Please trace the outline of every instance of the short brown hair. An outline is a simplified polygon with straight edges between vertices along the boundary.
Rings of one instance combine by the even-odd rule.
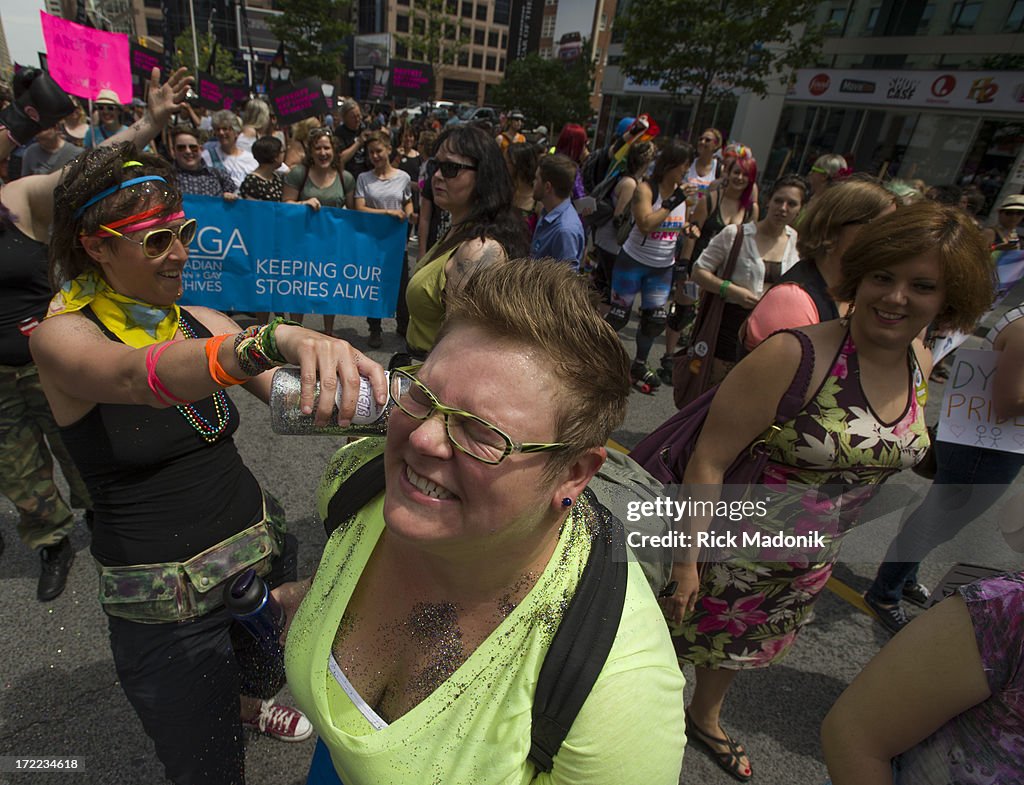
[[[903,207],[874,221],[863,229],[841,260],[841,280],[832,293],[838,301],[853,301],[861,281],[870,272],[898,264],[933,251],[937,252],[945,289],[945,305],[933,323],[940,329],[953,329],[965,332],[973,330],[977,322],[992,304],[995,290],[994,272],[990,260],[990,251],[977,227],[960,209],[925,200]]]
[[[553,154],[541,158],[538,164],[538,171],[541,181],[551,183],[555,195],[562,199],[567,198],[571,195],[577,172],[577,165],[568,157],[562,154]]]
[[[797,222],[796,227],[798,231],[797,248],[802,259],[822,259],[835,244],[839,233],[844,226],[852,224],[865,224],[875,219],[882,211],[895,204],[895,197],[875,180],[865,178],[843,180],[815,196]]]
[[[365,138],[364,147],[368,147],[370,143],[378,143],[383,145],[389,149],[393,148],[392,139],[390,133],[382,130],[369,132]]]
[[[598,315],[589,284],[564,263],[551,259],[532,260],[524,257],[475,268],[458,291],[447,301],[445,321],[437,342],[459,327],[473,327],[492,337],[495,344],[523,346],[538,350],[551,364],[554,375],[564,383],[556,397],[559,409],[556,440],[571,445],[571,449],[551,454],[545,477],[552,480],[589,448],[603,445],[624,419],[630,389],[629,358],[614,329]]]
[[[181,135],[190,135],[194,137],[200,145],[203,145],[207,139],[204,132],[189,124],[183,124],[172,127],[169,133],[169,138],[172,148],[175,144],[177,137]]]

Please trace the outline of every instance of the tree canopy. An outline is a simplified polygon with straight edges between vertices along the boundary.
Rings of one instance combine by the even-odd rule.
[[[690,94],[697,96],[697,106],[691,118],[691,133],[706,100],[721,97],[734,88],[766,96],[772,75],[812,64],[823,40],[821,30],[812,23],[818,0],[660,0],[636,0],[615,24],[624,35],[622,68],[629,77],[642,81],[659,81],[663,90],[677,95]]]
[[[557,60],[544,59],[537,54],[532,53],[507,65],[503,81],[494,88],[492,95],[493,101],[506,110],[519,109],[536,122],[545,123],[553,135],[567,122],[585,122],[592,114],[589,98],[593,79],[593,67],[584,55],[570,65]]]
[[[342,55],[344,48],[341,40],[353,30],[348,21],[351,14],[349,0],[277,0],[275,8],[283,12],[269,20],[269,25],[276,38],[285,44],[289,66],[297,77],[315,76],[329,82],[334,81],[342,73],[344,66]]]
[[[217,46],[211,74],[224,82],[233,83],[244,83],[244,75],[235,67],[232,51],[222,46]],[[171,60],[174,68],[183,66],[194,71],[196,61],[193,55],[193,46],[192,29],[188,26],[175,40],[175,48]],[[209,65],[210,55],[216,40],[207,32],[197,33],[196,39],[199,51],[198,62],[199,70],[210,71]]]

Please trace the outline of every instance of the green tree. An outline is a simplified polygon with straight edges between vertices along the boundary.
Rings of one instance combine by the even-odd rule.
[[[635,80],[660,81],[662,89],[675,95],[695,95],[697,99],[690,126],[691,136],[707,100],[721,98],[734,87],[763,97],[767,94],[771,77],[787,70],[812,64],[823,40],[822,30],[811,23],[819,0],[693,0],[636,0],[615,24],[624,35],[622,67],[626,74]]]
[[[591,116],[592,110],[589,101],[593,80],[593,66],[585,56],[568,65],[558,60],[545,59],[532,52],[525,57],[509,63],[502,82],[495,87],[492,94],[494,102],[506,110],[519,109],[536,122],[544,123],[554,135],[566,122],[584,122]],[[589,49],[584,44],[584,52]]]
[[[449,12],[455,6],[448,0],[417,0],[412,22],[412,28],[410,34],[395,34],[395,41],[406,48],[411,59],[432,64],[432,80],[430,84],[430,95],[437,96],[437,86],[443,84],[443,74],[447,67],[455,64],[460,54],[464,52],[469,40],[469,30]]]
[[[216,51],[212,73],[216,78],[228,83],[240,83],[244,81],[244,75],[234,67],[232,51],[218,44]],[[175,40],[175,49],[172,58],[172,64],[175,68],[183,66],[191,71],[195,69],[196,60],[193,55],[193,44],[192,29],[188,26]],[[209,71],[210,54],[214,44],[214,38],[207,32],[197,33],[199,70]]]
[[[288,64],[297,77],[314,76],[328,82],[334,82],[344,70],[342,39],[353,31],[348,21],[351,15],[349,0],[277,0],[275,7],[282,12],[269,20],[270,28],[279,41],[285,44]]]

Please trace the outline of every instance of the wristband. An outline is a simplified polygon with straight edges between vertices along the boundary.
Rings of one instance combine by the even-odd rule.
[[[289,364],[287,360],[281,353],[276,342],[276,329],[282,325],[301,327],[301,325],[297,322],[280,317],[276,317],[261,330],[259,342],[261,351],[276,365],[284,365]]]
[[[240,379],[228,374],[219,362],[218,353],[221,345],[231,334],[222,334],[211,338],[206,341],[205,350],[208,362],[208,368],[211,379],[221,387],[226,387],[245,383],[248,379]]]
[[[726,291],[732,282],[729,280],[723,280],[720,286],[719,291],[719,295],[723,300],[726,296]]]

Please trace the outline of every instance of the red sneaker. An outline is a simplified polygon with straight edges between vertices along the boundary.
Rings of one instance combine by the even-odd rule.
[[[311,737],[313,733],[313,726],[302,712],[295,708],[288,706],[276,704],[274,699],[262,701],[259,714],[251,719],[242,721],[243,728],[247,728],[273,737],[286,742],[301,742]]]

